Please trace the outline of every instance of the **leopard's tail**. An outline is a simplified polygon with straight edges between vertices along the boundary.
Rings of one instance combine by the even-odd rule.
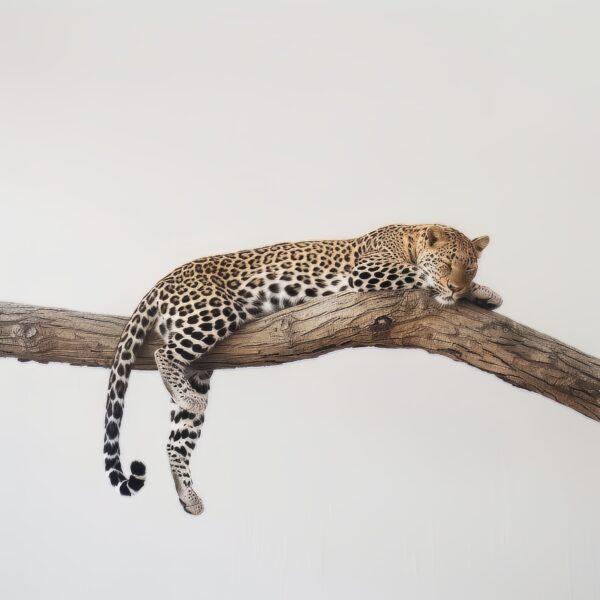
[[[115,357],[111,368],[106,406],[104,445],[105,469],[113,486],[118,487],[121,494],[127,496],[133,495],[141,489],[145,482],[146,467],[142,462],[136,461],[131,462],[131,475],[127,478],[124,473],[121,464],[119,438],[124,406],[124,399],[131,370],[136,358],[136,353],[141,347],[149,330],[153,327],[157,317],[158,308],[155,302],[156,292],[150,291],[140,303],[125,327],[117,347]]]

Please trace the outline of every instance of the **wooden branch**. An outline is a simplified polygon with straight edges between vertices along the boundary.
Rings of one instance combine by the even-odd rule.
[[[207,368],[222,368],[271,365],[313,357],[335,350],[351,347],[421,348],[429,352],[444,355],[495,375],[512,384],[541,394],[568,406],[593,419],[600,420],[600,360],[503,316],[463,302],[451,307],[441,307],[425,293],[416,291],[401,294],[391,292],[347,293],[313,301],[265,317],[247,325],[229,339],[219,344],[199,364]],[[81,365],[109,367],[126,318],[0,302],[0,356],[43,362],[55,361]],[[154,332],[148,338],[137,359],[136,368],[154,369],[153,352],[161,342]]]

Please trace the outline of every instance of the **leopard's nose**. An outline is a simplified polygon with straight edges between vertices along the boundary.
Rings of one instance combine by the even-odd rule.
[[[448,283],[448,288],[453,292],[461,292],[464,286],[459,285],[451,282]]]

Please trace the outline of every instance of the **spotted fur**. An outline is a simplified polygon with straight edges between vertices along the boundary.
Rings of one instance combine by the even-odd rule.
[[[189,465],[190,457],[198,440],[207,404],[211,372],[194,370],[191,365],[246,322],[272,312],[318,297],[349,291],[429,289],[441,304],[450,304],[463,297],[492,308],[500,305],[501,299],[494,291],[473,283],[479,255],[490,240],[486,237],[471,240],[455,229],[440,225],[391,225],[354,239],[287,243],[194,260],[176,269],[162,279],[145,295],[123,331],[110,374],[106,411],[104,447],[106,471],[112,484],[124,495],[131,495],[143,488],[145,477],[145,466],[137,460],[131,464],[131,475],[126,478],[120,460],[119,435],[128,380],[136,354],[150,329],[156,328],[165,344],[155,352],[156,364],[172,400],[171,427],[167,448],[172,474],[180,501],[187,512],[198,515],[203,509],[202,502],[193,489]]]

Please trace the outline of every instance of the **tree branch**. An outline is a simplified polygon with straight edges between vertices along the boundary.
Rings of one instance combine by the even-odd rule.
[[[296,306],[249,323],[233,336],[219,344],[198,364],[207,369],[270,365],[314,357],[343,348],[372,346],[390,348],[419,348],[463,362],[494,375],[516,386],[536,392],[564,404],[593,419],[600,420],[600,360],[503,316],[465,302],[449,307],[441,307],[423,291],[400,294],[391,292],[346,293]],[[0,302],[0,356],[43,362],[65,362],[75,365],[110,367],[126,318]],[[139,354],[135,368],[155,369],[153,353],[160,344],[158,336],[152,332]]]

